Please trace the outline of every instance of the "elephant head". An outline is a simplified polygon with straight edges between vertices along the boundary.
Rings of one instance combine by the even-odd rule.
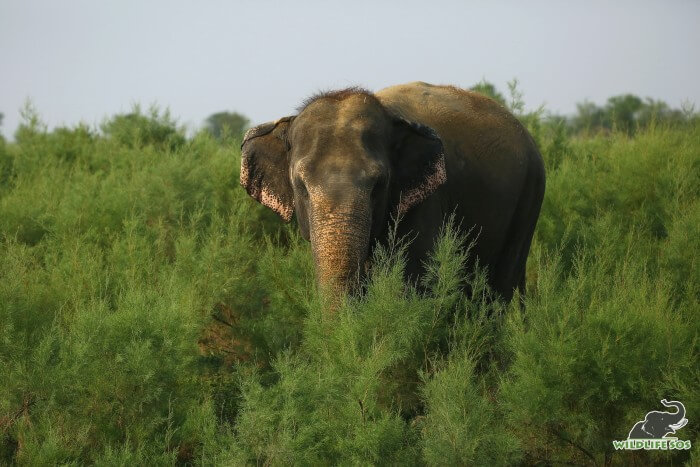
[[[287,223],[295,212],[303,238],[311,241],[318,285],[329,289],[334,296],[351,291],[363,274],[363,266],[375,241],[385,235],[391,214],[401,214],[423,200],[446,180],[442,141],[433,130],[423,125],[408,121],[388,111],[372,93],[356,88],[316,95],[307,101],[296,116],[282,118],[253,128],[246,133],[242,145],[240,182],[250,196],[276,212]]]
[[[688,421],[685,417],[685,407],[681,402],[675,401],[667,402],[664,398],[661,402],[665,407],[676,407],[676,413],[656,411],[651,411],[647,413],[644,420],[636,423],[629,434],[628,439],[659,439],[670,433],[674,433],[679,429],[686,425]]]

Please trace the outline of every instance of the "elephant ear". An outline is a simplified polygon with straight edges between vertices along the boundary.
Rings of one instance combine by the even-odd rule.
[[[442,141],[435,131],[427,126],[398,117],[394,121],[394,144],[397,152],[394,164],[394,194],[395,202],[398,206],[398,214],[402,215],[414,206],[424,200],[446,181],[444,149]]]
[[[287,130],[294,117],[285,117],[273,122],[269,122],[250,129],[246,132],[241,147],[241,160],[240,183],[246,190],[248,194],[262,204],[272,209],[286,222],[290,222],[293,212],[293,192],[288,176],[289,160],[287,140]]]

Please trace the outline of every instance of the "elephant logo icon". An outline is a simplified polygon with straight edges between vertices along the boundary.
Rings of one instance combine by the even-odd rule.
[[[688,420],[685,416],[686,412],[684,405],[678,401],[668,401],[662,398],[661,403],[666,407],[676,408],[676,412],[655,411],[651,411],[646,414],[644,419],[636,423],[630,431],[628,436],[628,440],[650,439],[662,439],[669,434],[673,434],[687,424]]]

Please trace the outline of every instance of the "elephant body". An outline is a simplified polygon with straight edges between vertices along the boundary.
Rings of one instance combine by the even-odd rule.
[[[418,275],[445,218],[454,211],[458,222],[464,231],[472,230],[470,237],[476,239],[473,252],[482,266],[487,266],[490,286],[506,300],[510,300],[514,289],[519,288],[524,294],[525,278],[525,265],[544,194],[545,180],[544,167],[541,155],[529,134],[517,119],[498,103],[479,94],[448,86],[434,86],[420,82],[390,87],[378,92],[377,96],[386,107],[410,121],[417,121],[434,129],[442,140],[445,152],[446,180],[433,194],[406,214],[398,233],[416,235],[407,266],[409,273]]]
[[[543,160],[534,142],[521,123],[501,105],[480,94],[450,86],[438,86],[417,82],[387,88],[376,93],[354,88],[317,95],[306,101],[297,115],[255,127],[246,134],[242,147],[241,182],[250,195],[288,220],[295,211],[302,235],[311,241],[319,285],[329,285],[338,293],[348,292],[361,276],[373,245],[386,240],[390,218],[400,213],[398,233],[413,239],[407,251],[407,276],[418,277],[446,218],[454,213],[457,226],[475,242],[471,258],[486,266],[489,284],[503,299],[510,300],[516,288],[524,294],[526,261],[544,193],[545,179]]]

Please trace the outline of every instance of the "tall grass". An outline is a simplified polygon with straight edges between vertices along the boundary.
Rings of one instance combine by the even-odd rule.
[[[482,272],[463,269],[470,248],[448,220],[420,288],[402,281],[404,241],[375,251],[375,265],[364,296],[347,300],[333,316],[325,314],[315,291],[309,245],[301,239],[294,224],[285,226],[238,187],[239,154],[236,141],[219,143],[203,132],[188,140],[167,113],[136,111],[112,118],[98,130],[82,126],[46,131],[36,113],[29,111],[14,143],[0,142],[0,463],[201,464],[471,464],[476,465],[693,463],[700,461],[700,369],[698,362],[700,275],[700,126],[646,128],[633,137],[621,132],[578,140],[534,117],[527,121],[548,163],[547,191],[528,266],[528,292],[523,310],[517,300],[508,305],[490,301]],[[625,438],[631,427],[664,398],[683,401],[690,423],[676,435],[694,441],[692,452],[614,452],[611,440]],[[458,286],[465,276],[472,283],[467,297]]]

